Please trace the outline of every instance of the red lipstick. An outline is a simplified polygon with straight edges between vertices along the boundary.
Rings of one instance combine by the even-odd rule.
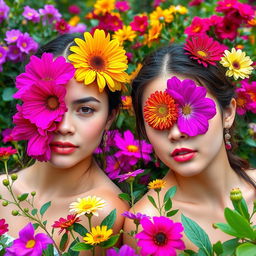
[[[180,162],[185,162],[191,160],[196,155],[196,151],[191,149],[185,148],[178,148],[180,149],[175,149],[171,154],[171,155],[175,161]]]
[[[64,155],[73,153],[78,147],[73,144],[69,142],[65,142],[55,141],[50,144],[52,151],[59,154],[63,154]]]

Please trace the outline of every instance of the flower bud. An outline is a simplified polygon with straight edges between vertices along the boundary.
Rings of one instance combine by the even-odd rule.
[[[18,176],[18,175],[14,173],[15,174],[11,174],[11,178],[13,181],[17,180]]]
[[[36,195],[36,191],[32,191],[31,194],[31,196],[35,196]]]
[[[237,202],[241,201],[243,197],[242,194],[241,190],[239,188],[235,188],[231,190],[230,195],[230,199],[235,202]]]
[[[7,201],[3,201],[2,203],[2,207],[3,205],[4,207],[8,205],[8,202]]]
[[[12,210],[12,215],[14,216],[16,216],[20,213],[16,210]]]
[[[0,201],[2,199],[2,195],[0,195]]]
[[[27,212],[25,213],[29,212],[29,209],[28,208],[24,208],[24,212]]]
[[[5,179],[2,181],[4,186],[8,186],[10,183],[8,179]]]
[[[12,156],[14,161],[17,161],[19,158],[17,154],[15,154]]]

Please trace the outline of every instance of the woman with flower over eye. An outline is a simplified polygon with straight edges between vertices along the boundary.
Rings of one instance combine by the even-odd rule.
[[[77,38],[72,35],[64,35],[57,38],[40,48],[36,55],[31,57],[24,72],[17,77],[16,82],[17,91],[13,97],[21,100],[22,104],[17,105],[18,112],[14,115],[13,120],[15,126],[12,133],[14,140],[27,140],[27,154],[37,160],[34,164],[18,172],[18,180],[14,183],[12,188],[15,195],[36,191],[34,206],[39,209],[45,203],[51,200],[51,205],[44,215],[50,232],[52,228],[59,228],[54,234],[54,239],[58,245],[61,238],[58,232],[67,231],[69,226],[75,222],[79,221],[90,231],[85,214],[97,215],[92,220],[92,227],[100,225],[103,219],[113,210],[117,209],[117,218],[111,232],[116,233],[122,228],[124,219],[121,214],[127,209],[128,205],[118,198],[119,188],[108,178],[94,158],[93,153],[98,146],[103,144],[105,134],[109,129],[117,114],[121,99],[120,91],[127,78],[125,71],[127,67],[126,53],[116,40],[110,40],[110,36],[101,30],[96,30],[92,36],[88,31],[84,33],[84,38]],[[4,207],[0,205],[1,216],[9,225],[9,236],[17,237],[20,230],[27,225],[30,220],[22,216],[15,217],[10,214],[15,208],[11,205]],[[1,186],[0,193],[4,198],[11,199],[9,192]],[[97,243],[93,237],[89,239],[93,244]],[[91,255],[89,251],[78,255]],[[7,176],[1,175],[1,183]],[[97,255],[101,255],[99,251],[95,250]],[[26,201],[22,206],[26,208]]]
[[[172,45],[159,49],[146,58],[142,68],[132,83],[132,100],[137,122],[137,130],[139,135],[148,139],[152,145],[157,156],[169,169],[163,180],[160,193],[162,197],[170,187],[177,186],[177,192],[173,199],[173,209],[181,209],[175,216],[171,217],[174,222],[180,222],[181,213],[195,221],[206,231],[212,243],[232,239],[227,234],[213,228],[212,224],[218,222],[225,222],[223,211],[225,207],[233,207],[228,195],[233,188],[240,188],[246,201],[252,210],[256,194],[256,171],[249,169],[248,163],[232,153],[233,140],[232,131],[236,111],[235,88],[228,79],[222,66],[216,62],[220,60],[226,48],[211,39],[203,38],[205,44],[210,43],[211,45],[204,48],[192,49],[195,45],[193,41],[184,45]],[[176,255],[175,252],[165,249],[172,247],[169,240],[172,224],[168,230],[165,223],[156,224],[161,221],[156,219],[154,224],[148,220],[144,221],[137,236],[138,244],[130,236],[125,235],[125,243],[134,247],[141,246],[141,255]],[[147,196],[153,196],[157,202],[156,194],[152,188],[135,206],[133,210],[149,216],[159,216],[158,210],[149,203]],[[136,229],[133,221],[126,219],[124,227],[125,233]],[[187,238],[183,236],[186,249],[198,250]],[[251,72],[251,68],[244,67],[250,62],[246,59],[247,63],[243,61],[243,71],[246,76]],[[157,172],[156,168],[151,172]],[[176,232],[182,232],[181,228]],[[179,247],[182,249],[182,242]]]

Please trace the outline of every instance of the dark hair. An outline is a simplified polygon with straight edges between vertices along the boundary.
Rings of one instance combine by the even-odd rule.
[[[193,80],[197,81],[197,83],[206,87],[209,91],[209,92],[215,96],[222,110],[229,106],[231,100],[235,95],[235,88],[225,75],[225,71],[222,66],[218,65],[214,66],[210,65],[206,68],[190,58],[186,55],[182,45],[177,45],[173,44],[159,49],[154,52],[144,60],[142,68],[132,83],[132,97],[133,107],[136,114],[136,122],[138,135],[142,135],[143,137],[147,138],[143,119],[144,120],[141,101],[143,95],[144,87],[162,74],[166,74],[173,73],[179,75],[183,75]],[[255,182],[243,171],[249,168],[248,162],[233,154],[231,150],[228,150],[227,153],[230,165],[238,175],[245,179],[249,183],[256,188]]]
[[[35,55],[39,57],[41,57],[43,53],[48,52],[46,53],[51,53],[55,56],[62,56],[67,57],[70,53],[71,55],[70,49],[69,51],[70,46],[76,45],[74,41],[75,38],[83,38],[81,34],[65,34],[60,36],[59,36],[51,41],[44,45],[39,48]],[[121,93],[122,92],[118,91],[113,92],[108,89],[108,87],[105,87],[105,90],[108,96],[109,106],[109,114],[111,114],[112,110],[116,109],[118,110],[121,104]]]

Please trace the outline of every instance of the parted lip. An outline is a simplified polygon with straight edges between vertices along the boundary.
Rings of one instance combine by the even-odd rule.
[[[188,153],[194,152],[196,151],[188,148],[179,148],[174,150],[173,150],[171,154],[172,158],[173,157],[181,153],[185,153],[183,154]]]
[[[51,146],[64,147],[79,147],[69,142],[53,141],[55,142],[51,142],[50,146],[51,144]]]

